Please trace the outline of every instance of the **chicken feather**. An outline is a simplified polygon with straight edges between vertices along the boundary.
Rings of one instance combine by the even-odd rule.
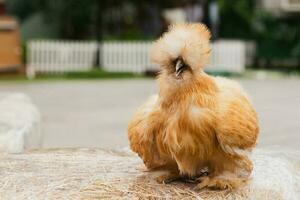
[[[223,189],[235,189],[246,183],[249,180],[253,166],[248,154],[255,147],[259,130],[257,115],[247,95],[237,82],[225,78],[208,76],[202,69],[208,63],[210,54],[209,40],[210,34],[207,28],[202,24],[178,24],[170,27],[169,31],[154,43],[151,53],[151,57],[154,62],[160,65],[160,74],[158,78],[159,88],[159,94],[152,97],[143,105],[139,108],[128,125],[128,133],[131,149],[142,158],[147,168],[151,170],[162,168],[167,169],[170,173],[169,178],[180,177],[199,178],[198,190],[204,187]],[[168,176],[158,177],[159,182],[167,182]],[[208,169],[208,174],[202,178],[203,169]]]

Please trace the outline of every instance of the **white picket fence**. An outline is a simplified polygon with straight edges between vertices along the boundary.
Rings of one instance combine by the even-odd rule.
[[[27,71],[29,77],[34,77],[35,73],[62,73],[74,71],[88,71],[94,66],[97,50],[97,42],[76,42],[54,41],[40,41],[31,41],[28,46]],[[100,44],[101,50],[100,50],[103,68],[108,71],[122,71],[140,73],[149,70],[156,70],[158,67],[151,63],[149,57],[149,50],[152,42],[104,42]],[[224,40],[213,42],[212,47],[212,54],[211,61],[207,69],[209,71],[224,71],[240,73],[245,69],[246,63],[246,43],[242,41]]]
[[[135,72],[139,73],[143,72],[147,70],[154,70],[158,67],[152,64],[149,58],[149,52],[152,42],[103,42],[102,47],[100,52],[101,54],[103,68],[108,71],[120,71]]]
[[[86,71],[90,70],[94,63],[96,57],[97,49],[97,42],[92,42],[58,41],[37,40],[35,41],[30,41],[28,44],[27,67],[27,75],[30,77],[34,77],[36,73],[62,73],[74,71]]]
[[[210,63],[209,63],[207,68],[205,69],[208,71],[219,71],[226,72],[241,73],[245,70],[246,64],[246,43],[242,41],[234,40],[221,40],[214,42],[212,45],[212,53]]]

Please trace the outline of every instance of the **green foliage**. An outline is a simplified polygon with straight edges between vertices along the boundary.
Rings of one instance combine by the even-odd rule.
[[[13,14],[17,16],[21,22],[24,20],[34,12],[36,8],[35,7],[34,1],[15,0],[14,0],[10,0],[6,1],[6,2],[8,13],[9,13]]]
[[[111,79],[115,78],[119,79],[124,78],[140,78],[144,76],[136,74],[135,73],[127,72],[108,72],[104,70],[99,69],[95,69],[87,72],[70,72],[60,76],[60,78],[69,79]],[[43,78],[41,75],[40,78]],[[48,78],[50,77],[49,75]]]
[[[252,24],[254,9],[254,2],[251,0],[218,0],[218,3],[220,11],[220,32],[219,34],[221,38],[239,38],[248,39],[253,38]]]
[[[44,16],[45,21],[51,21],[58,24],[60,34],[62,38],[75,39],[83,39],[88,35],[89,27],[92,21],[92,7],[94,6],[93,1],[73,0],[63,0],[65,1],[57,0],[46,1],[42,0],[33,0],[37,3],[35,4],[39,9],[43,10]]]
[[[258,58],[271,59],[300,58],[300,24],[299,15],[289,15],[277,17],[273,14],[258,10],[255,7],[254,1],[250,0],[217,0],[220,7],[220,32],[219,34],[221,38],[229,38],[250,39],[257,42],[257,54]]]
[[[146,3],[155,4],[160,9],[175,6],[181,6],[189,0],[167,0],[163,1],[159,0],[128,0],[126,1],[112,0],[13,0],[7,0],[8,12],[17,15],[22,22],[34,13],[38,12],[43,14],[45,24],[50,27],[50,23],[58,27],[58,36],[63,39],[96,39],[121,40],[153,39],[154,35],[150,36],[146,36],[139,28],[137,16],[123,13],[118,17],[110,17],[121,11],[123,5],[134,5],[135,9],[141,9],[142,5]],[[255,0],[217,0],[220,12],[220,21],[219,34],[220,38],[227,38],[244,39],[257,41],[258,47],[258,57],[267,58],[285,58],[289,57],[300,58],[300,24],[299,15],[292,15],[284,17],[278,17],[255,9]]]
[[[269,13],[257,12],[255,16],[255,21],[253,29],[255,31],[256,39],[258,47],[258,56],[269,59],[274,58],[278,59],[292,57],[296,58],[300,58],[300,21],[295,17],[288,16],[279,18],[275,17]]]
[[[94,80],[100,79],[98,80],[105,79],[124,79],[131,78],[129,79],[136,78],[145,78],[145,76],[140,74],[136,74],[131,72],[109,72],[104,70],[98,69],[94,69],[94,70],[78,72],[69,72],[62,74],[37,74],[36,78],[31,80],[33,81],[37,81],[66,80]],[[31,81],[26,78],[25,74],[22,75],[18,74],[8,74],[1,75],[0,73],[0,81]]]
[[[8,12],[18,17],[21,22],[27,19],[31,15],[37,12],[43,13],[43,18],[46,24],[57,24],[59,30],[59,34],[61,38],[75,39],[84,39],[89,36],[92,31],[96,32],[91,25],[93,23],[95,28],[98,24],[99,19],[98,18],[100,12],[99,8],[105,9],[105,0],[97,1],[99,0],[32,0],[28,1],[20,0],[9,0],[7,2]],[[110,5],[112,5],[116,1],[111,1]]]

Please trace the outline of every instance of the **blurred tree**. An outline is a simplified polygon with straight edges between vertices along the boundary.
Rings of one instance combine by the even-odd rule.
[[[32,0],[37,8],[37,9],[42,10],[44,17],[45,21],[51,21],[58,24],[60,34],[62,38],[75,39],[81,39],[85,38],[88,34],[90,30],[90,25],[92,20],[91,16],[91,12],[93,5],[94,1],[89,0],[85,1],[81,0],[63,0],[65,1],[57,0],[46,1],[42,0]]]
[[[34,12],[35,10],[34,2],[33,1],[15,0],[8,0],[10,1],[6,1],[6,4],[8,13],[11,13],[17,16],[21,22],[24,20]]]
[[[116,0],[32,0],[28,1],[20,0],[10,0],[6,2],[8,12],[18,16],[21,22],[38,13],[37,18],[43,16],[41,23],[45,22],[47,27],[51,25],[57,30],[59,38],[72,39],[125,39],[127,40],[153,38],[158,36],[165,25],[161,15],[163,9],[182,6],[194,0],[126,0],[122,1]],[[217,0],[219,7],[220,15],[219,38],[232,38],[256,40],[258,45],[258,56],[270,59],[275,57],[280,58],[291,57],[300,58],[300,24],[299,17],[292,15],[278,18],[263,12],[258,12],[255,6],[255,1],[251,0]],[[206,11],[209,0],[200,1],[205,4]],[[29,25],[28,30],[32,30]],[[205,22],[209,22],[206,18]]]
[[[162,8],[169,7],[180,6],[188,0],[163,0],[126,0],[124,1],[114,0],[34,0],[26,1],[22,0],[8,0],[8,7],[9,13],[15,15],[20,19],[21,23],[27,19],[38,13],[43,16],[44,24],[57,27],[59,35],[59,38],[66,39],[97,39],[102,38],[104,34],[110,38],[116,38],[131,39],[138,38],[142,39],[145,35],[150,38],[156,36],[162,31],[160,30],[149,30],[151,24],[155,24],[161,19],[160,15]],[[155,17],[155,21],[151,19]],[[144,31],[140,31],[143,27]],[[144,12],[139,12],[143,10],[144,8]]]
[[[60,36],[61,38],[76,39],[82,39],[92,35],[95,38],[99,36],[99,29],[101,29],[102,13],[106,10],[108,6],[112,6],[118,4],[118,1],[114,0],[63,0],[32,0],[28,1],[20,0],[9,0],[7,4],[8,12],[18,17],[21,23],[29,17],[33,15],[37,12],[42,13],[45,24],[49,23],[56,24],[59,29]],[[100,25],[100,28],[97,27]]]
[[[281,16],[274,16],[274,14],[268,13],[266,11],[258,10],[255,6],[255,1],[249,0],[218,0],[220,8],[220,30],[219,34],[221,38],[228,38],[249,39],[257,42],[257,58],[265,60],[266,67],[270,67],[273,60],[279,61],[293,59],[298,61],[298,66],[300,61],[300,27],[299,14],[290,15],[286,14]]]
[[[218,0],[219,7],[220,13],[220,19],[219,36],[222,38],[237,38],[248,39],[253,38],[252,24],[253,22],[255,3],[253,0]]]
[[[258,58],[262,58],[268,60],[276,59],[277,60],[281,60],[288,59],[292,58],[300,60],[300,22],[298,17],[291,15],[287,15],[283,17],[274,17],[272,14],[264,12],[257,12],[255,16],[254,24],[253,29],[255,33],[258,48],[256,49],[258,50],[257,54]]]

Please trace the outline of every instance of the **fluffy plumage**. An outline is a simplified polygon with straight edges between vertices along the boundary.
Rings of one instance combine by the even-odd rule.
[[[143,160],[148,169],[164,168],[168,170],[170,174],[159,177],[158,181],[165,182],[182,177],[197,177],[199,182],[198,188],[208,187],[220,189],[231,189],[239,187],[249,179],[252,169],[252,161],[247,157],[256,143],[259,130],[257,116],[246,94],[237,82],[223,78],[209,76],[202,69],[209,60],[210,51],[209,42],[210,34],[206,26],[199,24],[178,24],[170,27],[169,31],[154,43],[151,54],[152,61],[160,65],[160,74],[158,78],[159,88],[159,94],[152,97],[142,106],[138,110],[129,124],[128,133],[131,149],[136,152]],[[208,169],[208,175],[203,173],[203,169]]]

